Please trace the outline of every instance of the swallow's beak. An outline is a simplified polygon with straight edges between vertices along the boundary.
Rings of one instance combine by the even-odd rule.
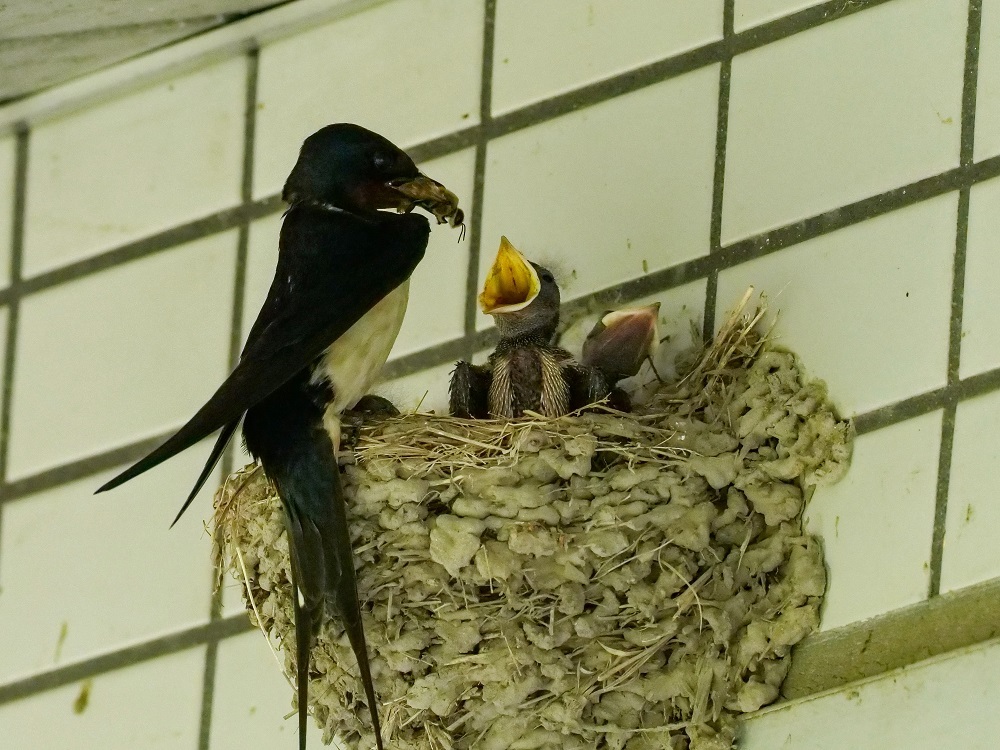
[[[502,237],[496,257],[484,283],[479,299],[481,310],[487,314],[493,314],[514,312],[525,308],[536,298],[540,290],[540,282],[537,272],[528,260],[510,244],[506,237]]]
[[[400,212],[409,211],[418,206],[432,213],[437,219],[438,223],[447,223],[452,227],[464,225],[464,212],[458,207],[459,201],[457,196],[440,183],[419,172],[415,177],[393,179],[385,184],[399,195],[401,201],[395,206]]]

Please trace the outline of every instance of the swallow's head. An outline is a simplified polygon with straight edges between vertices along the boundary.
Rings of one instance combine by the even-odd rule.
[[[501,336],[505,339],[522,336],[541,338],[547,343],[557,327],[559,318],[560,292],[551,271],[527,259],[503,236],[496,257],[488,273],[479,297],[480,309],[494,318]]]
[[[357,213],[367,213],[383,209],[395,209],[401,212],[420,206],[434,214],[440,223],[447,222],[454,226],[461,225],[463,220],[457,197],[442,185],[422,174],[407,154],[382,136],[354,124],[340,123],[323,127],[304,141],[297,161],[285,184],[282,195],[287,203],[307,203],[327,205]]]

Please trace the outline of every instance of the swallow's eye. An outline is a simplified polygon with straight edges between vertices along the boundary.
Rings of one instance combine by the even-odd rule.
[[[376,152],[372,158],[373,167],[380,172],[386,172],[392,169],[395,162],[394,156],[385,152]]]
[[[541,275],[542,280],[548,283],[554,282],[554,278],[552,274],[548,272],[543,272]]]

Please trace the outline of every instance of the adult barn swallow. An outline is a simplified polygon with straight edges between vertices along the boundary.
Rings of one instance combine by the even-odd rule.
[[[432,210],[440,222],[463,224],[455,195],[419,172],[410,157],[386,139],[355,124],[333,124],[307,137],[281,194],[290,206],[283,218],[275,277],[234,370],[209,400],[174,436],[97,491],[109,490],[150,469],[221,429],[203,470],[177,517],[183,514],[216,465],[242,418],[246,448],[259,460],[282,500],[291,554],[295,627],[300,750],[305,748],[310,650],[326,609],[341,617],[358,663],[379,749],[383,748],[361,616],[343,490],[336,458],[340,442],[340,415],[364,395],[385,362],[402,323],[407,302],[409,278],[425,252],[430,230],[428,218],[408,212],[416,205]]]
[[[559,319],[560,291],[552,274],[548,269],[529,261],[503,237],[495,260],[488,274],[479,298],[480,308],[495,319],[501,339],[485,366],[476,366],[466,362],[457,362],[450,384],[450,410],[454,416],[481,418],[489,416],[515,418],[530,410],[552,418],[605,398],[609,390],[606,380],[596,368],[581,365],[567,351],[551,344]]]

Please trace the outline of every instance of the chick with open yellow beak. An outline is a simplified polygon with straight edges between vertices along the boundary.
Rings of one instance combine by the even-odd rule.
[[[560,416],[605,397],[610,390],[605,379],[596,368],[584,367],[566,351],[552,344],[559,319],[560,291],[552,274],[548,269],[529,261],[504,236],[479,296],[480,309],[494,318],[501,339],[486,365],[478,366],[459,361],[452,375],[450,391],[450,410],[454,416],[485,418],[489,416],[515,418],[528,411],[551,417]]]
[[[526,308],[537,298],[541,290],[540,271],[548,276],[548,282],[554,286],[554,277],[547,271],[529,261],[503,236],[497,254],[489,271],[478,299],[483,312],[492,315],[500,315],[512,313]],[[558,305],[558,287],[555,287],[556,300]]]

